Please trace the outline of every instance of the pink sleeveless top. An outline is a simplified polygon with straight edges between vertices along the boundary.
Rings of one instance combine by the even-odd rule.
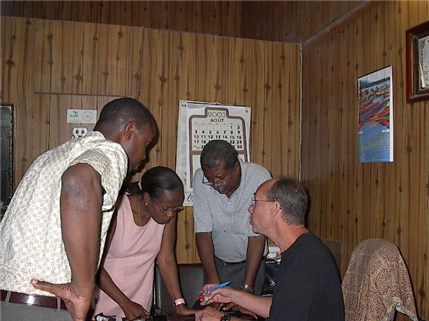
[[[118,209],[116,230],[104,263],[104,268],[121,291],[131,300],[143,306],[143,308],[149,313],[152,303],[152,298],[155,260],[160,250],[163,233],[165,225],[157,223],[151,218],[146,225],[141,227],[136,225],[134,221],[129,198],[124,196]],[[105,292],[98,288],[95,289],[95,297],[99,296],[95,308],[94,315],[101,313],[107,316],[125,317],[124,313],[117,303],[110,298]]]

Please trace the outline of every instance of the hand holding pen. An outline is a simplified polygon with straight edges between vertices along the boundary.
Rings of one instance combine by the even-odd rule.
[[[200,301],[208,302],[211,298],[211,297],[203,295],[204,292],[210,292],[217,289],[225,287],[231,284],[229,283],[231,282],[225,282],[223,283],[209,288],[204,291],[200,291],[198,292]]]

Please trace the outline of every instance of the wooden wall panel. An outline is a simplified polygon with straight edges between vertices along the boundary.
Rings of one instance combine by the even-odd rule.
[[[99,66],[100,62],[99,51],[100,53],[100,26],[97,24],[85,24],[84,36],[83,43],[83,49],[82,56],[83,54],[82,71],[82,94],[91,94],[98,93],[98,89],[99,85],[100,77],[94,77],[98,74],[101,67]]]
[[[162,103],[163,69],[163,39],[164,35],[163,32],[154,30],[144,30],[143,45],[143,61],[142,65],[145,70],[142,80],[142,98],[141,100],[144,105],[150,108],[157,122],[158,128],[162,133],[161,115],[159,111],[159,107]],[[161,162],[160,150],[156,144],[149,154],[149,161],[145,167],[148,168],[158,165],[166,166],[166,164]],[[158,139],[158,144],[159,142],[160,136]]]
[[[172,32],[166,32],[163,37],[163,71],[161,83],[161,93],[162,97],[161,104],[158,104],[160,125],[160,140],[157,145],[162,157],[160,161],[164,164],[168,164],[175,167],[176,163],[176,149],[171,145],[177,146],[177,125],[179,106],[179,100],[184,99],[195,99],[198,80],[199,65],[195,58],[197,42],[195,35]]]
[[[300,95],[299,85],[300,75],[300,70],[290,70],[290,63],[293,61],[298,61],[300,58],[298,46],[295,50],[289,50],[286,44],[278,43],[265,43],[266,50],[265,61],[264,97],[265,103],[264,110],[265,114],[264,125],[264,141],[261,146],[257,145],[261,150],[264,160],[264,165],[271,170],[273,176],[286,175],[299,177],[300,143],[300,136],[296,134],[300,132],[300,112],[294,106],[299,105]]]
[[[51,91],[57,93],[82,93],[82,56],[83,48],[84,24],[64,22],[54,22],[53,26],[52,41],[52,62],[47,62],[52,64]]]
[[[51,123],[50,106],[51,99],[50,95],[42,94],[34,94],[34,101],[33,105],[34,115],[34,120],[33,124],[35,124],[32,137],[34,141],[32,148],[34,157],[36,157],[44,151],[49,150],[52,143],[50,140]]]
[[[28,167],[38,152],[33,150],[34,140],[34,111],[30,108],[34,102],[33,97],[34,69],[34,50],[35,26],[31,20],[20,19],[20,21],[16,21],[12,19],[8,19],[2,23],[2,31],[1,36],[6,38],[1,41],[2,45],[6,45],[2,49],[3,56],[2,61],[1,75],[2,101],[14,104],[16,124],[15,127],[16,146],[14,149],[14,171],[13,176],[14,184],[20,181],[22,174]]]
[[[121,25],[190,32],[264,40],[297,43],[303,42],[322,30],[326,30],[330,24],[366,2],[361,0],[355,1],[108,1],[3,1],[1,3],[1,14],[5,16],[12,16],[44,19]]]
[[[34,84],[34,92],[44,93],[43,92],[47,93],[51,92],[52,75],[53,55],[52,48],[53,50],[53,22],[45,20],[38,20],[34,22],[37,30],[35,44],[36,48],[35,49],[38,54],[35,58],[35,63],[34,67],[35,71]]]
[[[137,97],[141,95],[142,62],[143,60],[143,31],[140,29],[127,27],[125,29],[127,37],[126,53],[127,55],[125,60],[121,62],[121,68],[127,68],[127,75],[125,76],[126,82],[126,89],[123,94],[125,96],[130,96]]]
[[[252,108],[252,116],[251,114],[252,126],[251,131],[259,134],[251,136],[251,161],[264,165],[261,151],[262,145],[255,146],[254,139],[259,141],[263,136],[264,105],[265,106],[263,91],[264,89],[264,50],[262,44],[244,39],[230,38],[228,43],[227,62],[226,66],[227,72],[226,84],[227,88],[227,103],[242,106],[248,106]],[[253,126],[257,123],[261,125],[257,127]]]
[[[189,62],[193,70],[198,70],[194,98],[199,101],[226,103],[227,101],[226,93],[230,91],[233,88],[228,88],[228,76],[225,75],[225,68],[228,58],[228,53],[227,51],[229,38],[206,35],[196,35],[195,60]]]
[[[1,28],[0,33],[1,37],[0,42],[2,50],[2,54],[0,58],[2,68],[1,72],[0,97],[2,102],[7,102],[11,101],[11,88],[12,70],[13,66],[11,56],[12,58],[12,54],[10,51],[13,50],[12,39],[11,35],[13,23],[13,19],[1,19]],[[5,51],[9,49],[9,52]]]
[[[37,57],[35,91],[41,93],[53,92],[57,93],[92,94],[102,94],[107,95],[114,90],[117,95],[137,96],[139,92],[141,63],[141,30],[134,28],[133,32],[126,27],[105,26],[100,32],[100,27],[95,25],[60,22],[54,22],[38,21],[38,27],[41,31],[37,33],[36,50],[42,54]]]
[[[68,21],[85,22],[129,26],[134,26],[158,29],[202,33],[226,36],[239,36],[241,29],[241,3],[236,1],[108,1],[1,1],[1,15],[6,16],[11,16]]]
[[[139,78],[141,62],[141,40],[138,39],[141,37],[141,30],[134,28],[119,26],[103,25],[99,27],[99,48],[98,57],[99,61],[98,66],[98,83],[97,94],[106,95],[113,92],[116,94],[124,96],[137,96],[140,82]],[[132,35],[133,29],[137,33]],[[133,43],[137,40],[137,44]]]
[[[427,297],[429,290],[428,274],[429,222],[428,192],[429,180],[429,136],[428,101],[411,104],[406,103],[405,90],[405,33],[407,29],[428,20],[429,6],[427,2],[413,1],[391,1],[378,3],[368,10],[349,20],[336,30],[312,43],[303,45],[302,162],[302,177],[308,188],[312,199],[312,210],[309,217],[309,227],[319,236],[340,241],[343,247],[342,274],[346,270],[352,250],[362,240],[372,237],[384,238],[393,242],[399,247],[410,271],[420,317],[427,319],[429,314],[429,305]],[[358,123],[357,78],[391,64],[393,71],[393,94],[394,162],[359,164],[357,127]],[[397,320],[406,320],[402,315]]]
[[[232,68],[228,68],[229,73],[227,77],[228,95],[227,99],[230,104],[243,105],[249,105],[260,97],[263,87],[258,88],[258,84],[263,83],[263,73],[264,63],[263,59],[264,55],[263,47],[260,43],[244,39],[234,38],[230,38],[228,46],[229,49],[227,59]]]
[[[290,43],[299,43],[303,42],[311,37],[315,34],[325,29],[332,23],[360,5],[363,1],[271,1],[267,2],[259,1],[243,1],[242,6],[242,36],[251,38],[285,42]]]

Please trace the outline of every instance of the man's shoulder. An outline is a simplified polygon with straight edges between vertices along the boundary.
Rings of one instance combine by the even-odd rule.
[[[91,131],[84,137],[79,140],[76,140],[73,150],[78,154],[83,153],[89,153],[93,152],[100,153],[104,154],[105,157],[112,157],[113,154],[115,158],[118,153],[126,157],[126,153],[121,144],[111,140],[107,139],[99,132],[95,131]]]
[[[297,241],[297,246],[294,250],[299,253],[302,258],[306,258],[316,264],[316,261],[318,265],[331,265],[336,268],[335,262],[331,253],[327,247],[323,244],[319,237],[312,233],[313,232],[308,232],[300,237]]]
[[[316,236],[313,232],[309,231],[308,232],[303,234],[299,237],[298,238],[297,237],[296,244],[300,246],[318,250],[318,249],[322,248],[324,249],[325,247],[318,236]]]
[[[194,177],[201,176],[202,176],[203,171],[201,170],[203,169],[199,168],[195,171],[194,176]]]
[[[242,166],[242,170],[247,179],[252,180],[257,180],[261,179],[261,178],[265,180],[271,178],[271,175],[269,171],[263,166],[259,164],[251,162],[242,162],[241,165]]]
[[[193,188],[196,189],[201,189],[204,185],[202,183],[203,176],[203,172],[201,168],[198,168],[195,172],[194,176],[193,177]]]

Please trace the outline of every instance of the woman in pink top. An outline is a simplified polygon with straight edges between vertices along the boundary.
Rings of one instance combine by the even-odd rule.
[[[125,194],[118,202],[119,206],[113,219],[106,243],[102,265],[100,266],[98,287],[95,292],[95,299],[96,303],[93,315],[97,315],[101,313],[106,316],[124,317],[128,320],[144,319],[149,316],[152,303],[154,270],[156,260],[158,264],[162,277],[172,299],[176,304],[176,312],[185,315],[192,314],[196,311],[188,309],[182,295],[178,279],[177,264],[174,251],[174,246],[176,239],[176,213],[183,209],[184,193],[183,183],[174,171],[166,167],[159,166],[148,170],[142,177],[137,191]]]

